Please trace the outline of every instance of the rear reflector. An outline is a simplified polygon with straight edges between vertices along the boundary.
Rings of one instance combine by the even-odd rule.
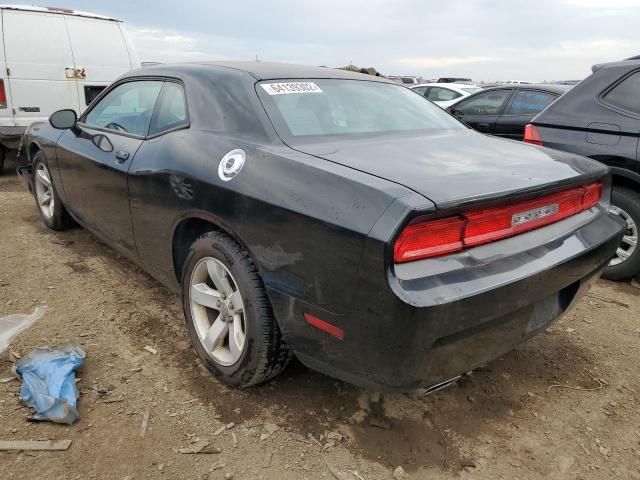
[[[4,80],[0,79],[0,109],[3,109],[7,108],[7,102],[5,88]]]
[[[527,143],[536,145],[543,146],[543,142],[540,133],[539,129],[535,126],[531,124],[525,126],[524,138],[524,142]]]
[[[394,261],[399,263],[452,253],[471,247],[517,235],[561,220],[586,210],[598,204],[602,196],[602,184],[598,182],[583,187],[571,189],[532,200],[494,208],[466,212],[462,215],[431,221],[410,224],[403,231],[394,244]]]
[[[344,331],[338,327],[335,326],[312,315],[305,312],[304,316],[305,320],[311,325],[341,340],[344,340]]]

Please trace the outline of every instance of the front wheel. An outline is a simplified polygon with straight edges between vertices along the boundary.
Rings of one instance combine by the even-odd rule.
[[[640,248],[638,248],[638,231],[640,227],[640,194],[636,191],[626,188],[613,188],[610,211],[619,215],[626,223],[626,229],[622,241],[610,263],[603,273],[603,277],[612,280],[621,280],[630,278],[640,273]]]
[[[34,194],[35,200],[41,216],[45,224],[52,230],[63,230],[75,226],[75,223],[63,205],[58,195],[49,169],[44,156],[43,152],[37,152],[34,157],[32,170],[33,174]]]
[[[261,383],[275,376],[284,369],[291,357],[290,351],[284,340],[274,317],[264,286],[250,255],[228,236],[217,232],[209,232],[194,242],[186,259],[182,277],[182,295],[183,307],[188,330],[192,342],[199,356],[210,372],[224,383],[235,387],[247,387]]]

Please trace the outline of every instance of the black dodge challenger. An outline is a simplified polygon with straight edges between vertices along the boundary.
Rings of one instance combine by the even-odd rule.
[[[607,167],[583,157],[482,135],[406,88],[384,79],[337,70],[264,63],[220,63],[151,66],[126,74],[104,91],[78,120],[72,110],[55,112],[48,123],[34,124],[23,139],[28,162],[19,170],[31,187],[44,222],[56,231],[79,223],[176,292],[181,290],[187,327],[197,353],[213,374],[227,384],[244,387],[266,381],[280,372],[293,354],[308,367],[356,384],[385,390],[429,390],[501,355],[548,326],[570,308],[599,276],[620,243],[623,222],[608,212],[611,185]]]

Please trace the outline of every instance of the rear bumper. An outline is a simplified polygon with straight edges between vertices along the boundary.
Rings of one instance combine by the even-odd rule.
[[[354,296],[353,309],[340,315],[325,311],[273,290],[269,291],[282,332],[299,359],[309,367],[354,384],[382,390],[411,391],[424,389],[482,365],[507,352],[542,330],[569,310],[598,278],[619,244],[623,225],[618,217],[609,215],[603,205],[558,223],[512,238],[439,259],[429,259],[386,270],[386,279],[381,282],[379,271],[363,269],[361,283]],[[307,312],[344,330],[344,340],[340,341],[308,325],[302,316]]]

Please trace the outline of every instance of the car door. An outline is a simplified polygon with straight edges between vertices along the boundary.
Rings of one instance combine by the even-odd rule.
[[[450,107],[450,111],[459,119],[474,129],[483,133],[494,133],[497,120],[512,94],[514,89],[506,88],[508,89],[493,89],[481,92],[468,97]]]
[[[65,194],[71,210],[80,221],[114,247],[126,253],[135,254],[135,243],[132,230],[127,183],[127,173],[134,157],[148,133],[154,108],[163,84],[162,80],[141,79],[124,81],[109,89],[86,114],[82,116],[75,127],[64,132],[58,142],[57,153],[59,169]]]
[[[518,140],[523,140],[524,136],[524,128],[534,117],[557,99],[559,95],[554,93],[533,89],[517,89],[504,111],[497,120],[495,128],[495,135]]]

